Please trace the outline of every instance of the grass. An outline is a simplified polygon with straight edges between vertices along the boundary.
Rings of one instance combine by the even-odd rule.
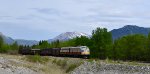
[[[70,64],[68,68],[66,69],[66,73],[68,73],[72,71],[76,68],[80,66],[81,64],[82,63],[78,64]]]
[[[67,60],[62,60],[60,59],[58,60],[55,59],[51,62],[54,63],[62,68],[66,68],[64,67],[67,66]]]
[[[71,72],[72,71],[76,68],[80,66],[82,64],[81,60],[80,62],[71,61],[67,59],[55,59],[51,62],[53,63],[60,67],[61,68],[67,73]],[[69,63],[67,63],[68,60]]]
[[[37,63],[37,62],[40,63],[45,63],[49,61],[49,58],[47,57],[42,57],[38,55],[30,55],[26,56],[27,61]]]

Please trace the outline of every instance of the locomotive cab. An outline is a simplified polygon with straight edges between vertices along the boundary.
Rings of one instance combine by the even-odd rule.
[[[81,55],[85,58],[89,58],[90,54],[90,49],[86,46],[82,46],[80,47],[81,49]]]

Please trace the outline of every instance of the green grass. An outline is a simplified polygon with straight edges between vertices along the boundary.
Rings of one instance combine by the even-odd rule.
[[[47,57],[42,57],[38,55],[30,55],[26,56],[27,61],[37,63],[37,62],[40,63],[45,63],[49,61],[49,58]]]
[[[57,60],[55,58],[52,62],[61,67],[61,68],[65,68],[66,65],[67,67],[67,60],[59,60],[61,59]]]
[[[80,65],[77,64],[73,64],[69,65],[70,66],[66,69],[66,73],[67,73],[72,71]]]

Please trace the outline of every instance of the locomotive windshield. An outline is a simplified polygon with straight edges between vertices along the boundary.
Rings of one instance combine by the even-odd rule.
[[[84,52],[89,52],[89,48],[86,46],[81,46],[81,51]]]

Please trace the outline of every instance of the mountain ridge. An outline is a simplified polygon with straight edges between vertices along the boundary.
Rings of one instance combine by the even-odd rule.
[[[125,36],[131,34],[139,34],[148,35],[149,31],[150,33],[150,28],[135,26],[137,25],[124,25],[126,26],[116,29],[114,29],[110,31],[112,34],[112,36],[113,40],[117,39],[123,36]],[[50,42],[58,40],[63,41],[69,40],[70,39],[74,39],[72,38],[83,36],[89,37],[91,36],[87,34],[82,32],[66,32],[62,33],[55,37],[51,39],[46,40],[49,42]],[[36,44],[38,44],[39,41],[33,40],[17,39],[14,39],[10,37],[6,36],[1,32],[0,31],[0,36],[2,36],[4,40],[5,43],[10,44],[14,43],[15,41],[20,45],[31,45],[29,46]]]
[[[112,36],[113,40],[117,39],[123,36],[125,36],[131,34],[139,34],[148,35],[149,31],[150,33],[150,28],[141,27],[134,25],[124,25],[126,26],[116,29],[114,29],[110,31],[112,34]]]

